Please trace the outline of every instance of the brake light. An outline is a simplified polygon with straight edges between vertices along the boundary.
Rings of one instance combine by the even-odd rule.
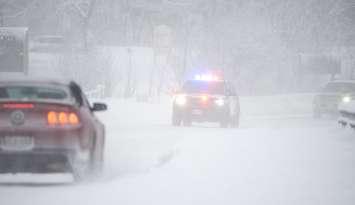
[[[47,115],[47,121],[49,125],[78,125],[80,121],[79,122],[79,117],[74,113],[61,112],[49,111]]]
[[[60,112],[59,115],[59,122],[61,125],[65,125],[68,124],[68,114],[63,112]]]
[[[73,125],[78,124],[79,124],[79,120],[78,116],[74,113],[70,113],[69,116],[69,123]]]
[[[3,104],[3,108],[8,109],[32,109],[34,108],[34,104],[22,103],[13,103],[9,104]]]
[[[57,113],[52,111],[48,113],[47,117],[47,121],[49,125],[54,125],[58,124],[58,120]]]

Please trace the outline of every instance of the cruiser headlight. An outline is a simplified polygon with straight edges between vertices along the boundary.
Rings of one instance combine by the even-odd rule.
[[[175,100],[175,103],[180,106],[185,106],[187,102],[186,96],[182,95],[178,95]]]
[[[342,102],[344,103],[348,103],[353,99],[349,96],[345,96],[342,98]]]
[[[215,100],[216,105],[220,107],[224,106],[225,104],[225,100],[223,98],[219,98]]]

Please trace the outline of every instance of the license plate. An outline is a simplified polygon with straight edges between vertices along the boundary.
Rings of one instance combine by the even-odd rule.
[[[0,146],[2,150],[9,151],[29,151],[33,149],[34,147],[34,141],[32,137],[20,136],[9,136],[1,139],[1,141]]]
[[[192,114],[195,115],[202,115],[203,113],[203,111],[198,109],[194,109],[196,110],[192,110]]]

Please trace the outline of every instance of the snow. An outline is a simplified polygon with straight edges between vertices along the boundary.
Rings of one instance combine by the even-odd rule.
[[[71,183],[73,180],[73,176],[69,174],[66,174],[56,173],[54,174],[17,174],[14,176],[11,174],[3,174],[0,176],[0,180],[2,184],[6,184],[8,185],[12,184],[16,185],[23,185],[28,184],[35,185],[39,185],[48,184],[46,185],[55,184],[62,184]]]
[[[215,124],[198,124],[189,128],[182,127],[178,128],[170,126],[170,99],[164,98],[155,103],[138,103],[132,100],[105,100],[109,105],[109,111],[105,113],[98,113],[98,117],[105,122],[107,130],[106,164],[103,176],[99,180],[76,184],[30,185],[26,184],[0,185],[1,204],[50,204],[54,205],[71,204],[104,204],[108,205],[127,204],[131,205],[146,204],[260,204],[315,205],[313,204],[332,205],[339,204],[350,205],[355,203],[355,140],[353,132],[339,128],[334,119],[312,120],[311,115],[311,98],[306,95],[285,95],[281,96],[241,97],[241,104],[243,115],[240,129],[221,129]]]
[[[282,118],[293,117],[291,118],[300,117],[310,117],[313,109],[312,105],[315,94],[311,93],[302,93],[298,94],[279,95],[269,96],[265,96],[243,97],[240,99],[241,103],[241,111],[243,116],[249,117],[268,118],[266,119],[275,118]]]

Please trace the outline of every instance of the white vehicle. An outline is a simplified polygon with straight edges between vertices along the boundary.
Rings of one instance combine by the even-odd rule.
[[[342,103],[346,104],[348,103],[354,98],[355,94],[355,81],[333,81],[326,84],[314,98],[313,105],[313,113],[315,118],[319,118],[324,114],[337,114],[339,105]]]
[[[353,101],[345,102],[341,103],[339,106],[339,110],[340,116],[338,120],[338,123],[342,125],[344,127],[349,126],[354,129],[355,129],[355,100],[351,100]]]

